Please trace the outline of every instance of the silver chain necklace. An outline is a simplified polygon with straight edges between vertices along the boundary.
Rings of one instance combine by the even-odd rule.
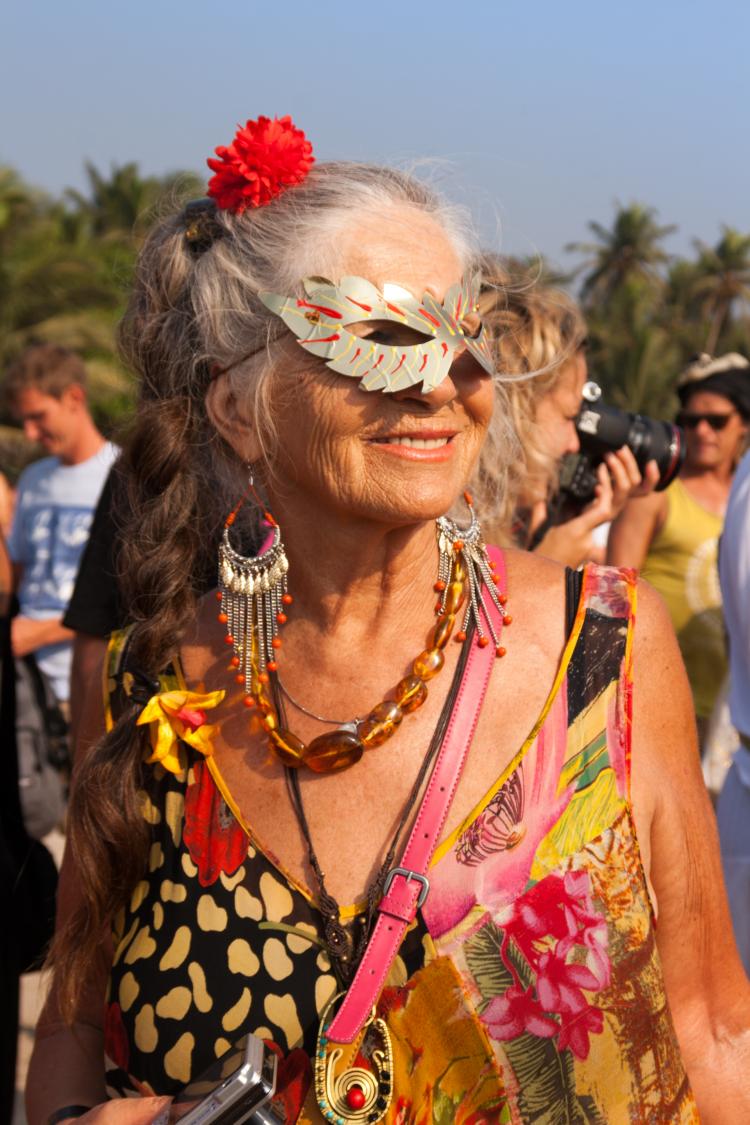
[[[322,717],[308,709],[296,700],[291,694],[282,682],[280,677],[277,672],[277,682],[280,689],[283,694],[296,709],[307,716],[323,724],[333,726],[340,729],[356,733],[358,725],[361,720],[357,719],[343,721]]]

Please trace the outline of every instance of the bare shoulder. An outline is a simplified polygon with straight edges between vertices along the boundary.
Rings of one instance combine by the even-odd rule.
[[[556,590],[564,600],[564,581],[565,567],[559,563],[534,553],[516,548],[505,548],[504,553],[508,575],[509,590],[513,590],[514,597],[523,590],[534,591],[537,595],[554,596]]]
[[[558,660],[565,644],[565,566],[527,551],[510,549],[505,552],[508,580],[508,610],[513,618],[514,640],[533,650],[546,655],[554,662]]]

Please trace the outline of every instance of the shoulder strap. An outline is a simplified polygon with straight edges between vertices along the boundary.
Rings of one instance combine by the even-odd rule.
[[[370,1015],[407,930],[429,892],[429,881],[426,874],[439,839],[471,744],[495,659],[495,649],[490,645],[482,648],[472,643],[453,711],[437,759],[399,866],[392,869],[387,878],[378,911],[378,918],[364,955],[342,1004],[327,1031],[327,1038],[338,1043],[352,1043]],[[499,550],[490,547],[489,554],[495,563],[502,588],[506,585],[504,558]],[[502,627],[502,619],[488,598],[488,609],[499,637]]]
[[[583,571],[566,567],[565,574],[566,589],[565,608],[565,634],[567,638],[571,635],[576,618],[583,584]]]

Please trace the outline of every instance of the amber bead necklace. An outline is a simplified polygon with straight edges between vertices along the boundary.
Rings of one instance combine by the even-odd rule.
[[[506,594],[497,589],[499,581],[494,562],[488,557],[470,495],[464,494],[472,519],[465,529],[446,516],[435,521],[439,553],[438,576],[435,583],[437,623],[431,629],[427,647],[413,660],[411,672],[397,683],[392,697],[377,704],[364,718],[335,724],[335,728],[306,743],[281,722],[273,694],[283,691],[293,705],[320,722],[330,722],[298,705],[279,683],[277,658],[282,642],[278,629],[287,622],[286,608],[294,601],[287,589],[288,564],[276,521],[266,510],[264,514],[272,539],[261,556],[247,558],[234,551],[228,536],[244,497],[227,519],[219,555],[219,620],[227,629],[225,640],[235,650],[229,666],[245,689],[244,705],[257,711],[274,753],[285,766],[295,769],[304,766],[317,773],[337,772],[351,767],[368,750],[382,745],[394,735],[405,716],[423,706],[428,694],[428,683],[445,665],[444,651],[454,631],[459,611],[465,605],[462,623],[454,638],[461,644],[466,640],[469,623],[473,622],[479,647],[494,643],[497,657],[505,654],[484,599],[488,594],[508,626],[512,621],[505,608]]]

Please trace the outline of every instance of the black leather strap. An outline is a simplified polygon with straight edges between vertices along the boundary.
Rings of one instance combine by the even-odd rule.
[[[565,575],[566,587],[566,607],[565,611],[566,629],[566,638],[570,636],[574,625],[580,600],[583,582],[583,571],[566,567]]]
[[[79,1104],[73,1104],[62,1107],[50,1114],[47,1120],[47,1125],[57,1125],[58,1122],[71,1118],[77,1118],[82,1116],[88,1112],[93,1107]]]

